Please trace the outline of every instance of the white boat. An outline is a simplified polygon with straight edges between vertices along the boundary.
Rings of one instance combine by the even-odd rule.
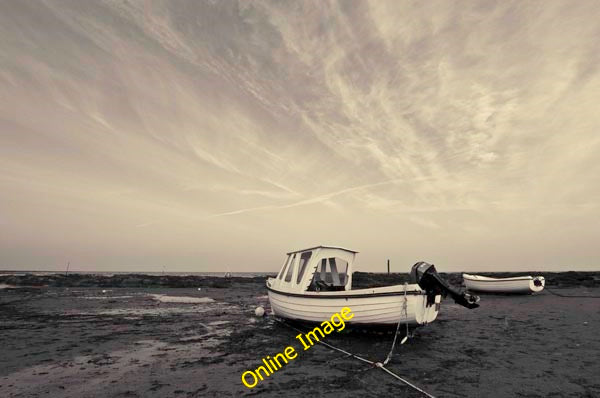
[[[544,276],[524,276],[505,278],[494,278],[477,275],[462,274],[465,286],[469,291],[473,291],[493,293],[516,294],[530,294],[544,290],[545,282]]]
[[[272,313],[278,317],[299,321],[320,323],[329,318],[344,307],[349,307],[355,316],[347,324],[365,326],[394,326],[401,321],[413,326],[426,324],[435,320],[439,311],[442,295],[451,294],[455,301],[469,308],[477,307],[478,297],[455,291],[438,278],[434,265],[422,262],[413,265],[410,284],[352,290],[352,269],[357,251],[324,245],[287,253],[287,257],[277,277],[267,279],[267,287]]]

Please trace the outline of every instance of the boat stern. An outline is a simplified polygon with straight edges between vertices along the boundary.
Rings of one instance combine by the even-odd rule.
[[[534,276],[529,282],[529,287],[532,293],[534,293],[539,292],[543,290],[545,286],[545,278],[542,276]]]
[[[434,303],[428,306],[426,297],[424,297],[424,303],[422,311],[415,312],[416,317],[416,321],[418,325],[425,325],[434,321],[437,317],[440,310],[442,297],[441,295],[436,295],[434,299]]]

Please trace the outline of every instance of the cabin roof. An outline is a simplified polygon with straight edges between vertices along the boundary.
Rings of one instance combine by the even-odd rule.
[[[356,251],[340,247],[332,246],[319,245],[319,246],[312,247],[304,249],[288,252],[287,255],[293,254],[296,253],[308,251],[321,248],[334,249],[348,252],[353,253],[358,253],[358,251]]]

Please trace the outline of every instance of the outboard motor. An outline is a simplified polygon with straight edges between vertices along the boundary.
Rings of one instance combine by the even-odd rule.
[[[437,272],[434,265],[424,262],[419,262],[412,266],[410,275],[411,283],[416,283],[427,292],[427,305],[430,306],[435,302],[435,296],[441,294],[444,298],[449,294],[454,300],[458,304],[470,309],[479,307],[479,297],[465,292],[458,291],[445,282]]]

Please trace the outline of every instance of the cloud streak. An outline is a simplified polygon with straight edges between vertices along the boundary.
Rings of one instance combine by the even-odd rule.
[[[396,184],[402,182],[407,182],[403,179],[395,179],[392,180],[346,188],[344,189],[308,198],[290,203],[270,206],[261,206],[252,208],[242,209],[212,215],[207,218],[212,218],[224,216],[241,214],[255,211],[264,210],[287,209],[295,207],[323,203],[330,201],[332,199],[342,195],[351,194],[369,189],[392,184]]]

